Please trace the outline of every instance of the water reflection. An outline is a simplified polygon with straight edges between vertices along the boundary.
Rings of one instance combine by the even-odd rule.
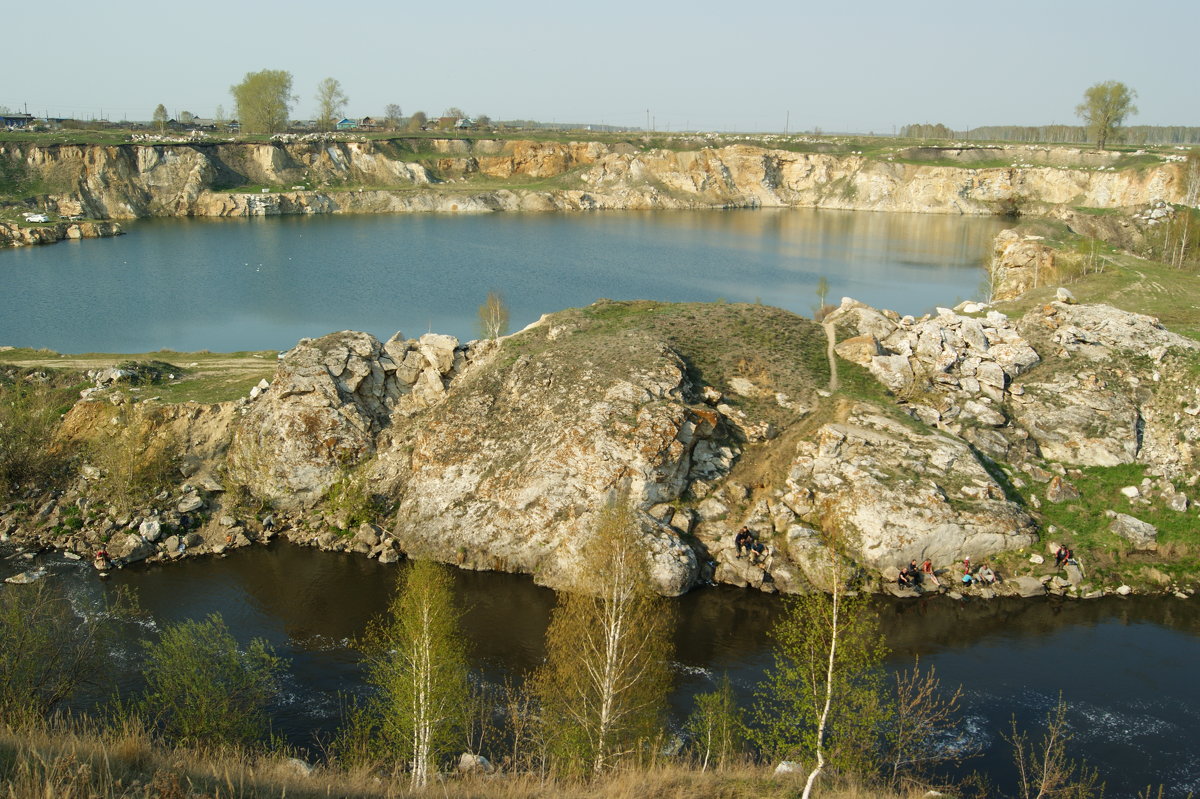
[[[0,344],[50,347],[59,351],[236,350],[290,347],[299,338],[352,327],[386,337],[399,329],[411,336],[434,330],[469,338],[475,334],[475,310],[490,287],[504,291],[517,328],[545,313],[606,298],[675,301],[762,301],[802,313],[810,313],[818,278],[827,277],[832,300],[847,295],[912,314],[978,294],[981,262],[1002,222],[991,218],[781,209],[729,211],[453,216],[331,216],[230,220],[161,220],[136,223],[125,237],[0,251]]]

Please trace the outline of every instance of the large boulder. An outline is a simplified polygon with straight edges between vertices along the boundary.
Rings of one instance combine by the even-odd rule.
[[[1158,531],[1156,527],[1129,515],[1110,511],[1109,515],[1112,520],[1109,526],[1110,531],[1130,542],[1136,550],[1153,551],[1158,549],[1157,539]]]

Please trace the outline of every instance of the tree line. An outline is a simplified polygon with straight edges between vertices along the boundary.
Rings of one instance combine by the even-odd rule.
[[[959,716],[960,692],[943,690],[934,672],[918,667],[890,677],[882,667],[886,649],[864,594],[856,594],[850,565],[835,558],[828,564],[833,593],[790,598],[775,628],[773,661],[749,706],[740,705],[728,675],[699,697],[680,731],[670,729],[667,714],[674,617],[670,603],[650,591],[645,552],[635,533],[637,521],[627,502],[611,504],[579,552],[584,567],[574,591],[561,592],[547,631],[545,662],[519,682],[486,684],[473,675],[448,566],[418,561],[406,568],[390,606],[359,641],[372,694],[348,707],[342,729],[328,748],[330,768],[354,768],[407,781],[418,792],[459,762],[478,770],[589,782],[647,769],[668,759],[700,772],[717,772],[756,763],[798,773],[805,799],[822,786],[848,779],[894,791],[930,784],[938,767],[971,754],[952,734]],[[156,639],[145,643],[146,688],[138,697],[118,699],[111,712],[127,726],[132,718],[164,744],[210,751],[233,747],[265,748],[269,739],[268,709],[285,667],[264,640],[240,648],[219,616],[167,625]],[[65,599],[38,583],[0,592],[0,722],[15,730],[61,710],[80,686],[104,670],[105,631],[123,614],[137,614],[135,605],[119,602],[103,614],[76,615]],[[1097,789],[1096,776],[1065,758],[1065,728],[1061,705],[1034,739],[1014,726],[1009,736],[1021,785],[1017,796],[1091,796]]]
[[[1075,107],[1075,114],[1083,121],[1081,125],[1058,124],[1035,126],[984,126],[956,131],[941,123],[907,124],[900,129],[900,136],[907,138],[950,140],[1003,141],[1026,143],[1060,143],[1079,144],[1094,143],[1102,150],[1111,142],[1120,141],[1134,145],[1183,145],[1200,143],[1200,126],[1124,126],[1125,119],[1138,112],[1133,102],[1137,93],[1119,81],[1106,81],[1089,87],[1084,93],[1083,101]]]
[[[263,70],[247,73],[241,82],[230,87],[241,130],[248,133],[268,134],[284,130],[288,127],[290,111],[299,100],[293,93],[293,78],[290,72],[282,70]],[[319,130],[332,130],[343,117],[350,100],[339,81],[331,76],[319,82],[314,98],[316,103],[314,119]],[[400,105],[393,103],[386,105],[381,125],[391,130],[421,130],[429,121],[425,111],[417,111],[405,119]],[[460,108],[452,107],[443,112],[443,117],[457,119],[466,117]]]
[[[1087,126],[1061,124],[1033,126],[982,126],[964,130],[955,130],[941,123],[919,123],[905,125],[899,129],[899,136],[905,138],[950,141],[999,141],[1021,143],[1049,144],[1054,143],[1084,145],[1095,140],[1089,136]],[[1131,145],[1191,145],[1200,144],[1200,126],[1160,126],[1130,125],[1123,129],[1122,142]]]

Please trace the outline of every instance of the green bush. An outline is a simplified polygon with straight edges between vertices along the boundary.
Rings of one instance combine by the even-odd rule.
[[[103,666],[107,634],[129,606],[122,598],[107,612],[77,613],[66,596],[58,592],[47,581],[33,584],[5,586],[0,593],[0,699],[0,722],[17,729],[44,718],[72,697],[80,686],[93,681]]]
[[[253,639],[245,651],[240,650],[220,615],[214,614],[202,621],[188,620],[166,627],[157,641],[146,644],[148,656],[145,666],[147,687],[140,704],[142,711],[172,741],[193,746],[218,748],[224,745],[251,745],[261,740],[268,730],[267,706],[276,693],[282,662],[263,639]]]
[[[7,385],[0,379],[0,503],[7,500],[29,486],[47,487],[46,483],[55,482],[67,473],[70,461],[70,454],[65,447],[55,446],[52,440],[60,419],[63,392],[44,384],[28,382],[22,375]]]

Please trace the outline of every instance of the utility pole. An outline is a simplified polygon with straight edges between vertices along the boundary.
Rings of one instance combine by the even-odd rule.
[[[790,128],[790,110],[786,111],[785,131],[785,135],[788,135]]]
[[[648,132],[651,128],[650,117],[650,110],[646,108],[646,129]]]

